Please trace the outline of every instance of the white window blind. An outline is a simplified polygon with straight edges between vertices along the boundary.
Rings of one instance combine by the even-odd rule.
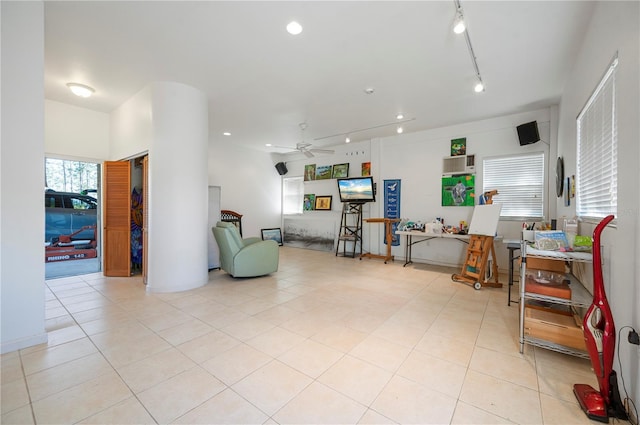
[[[493,197],[493,202],[502,204],[501,217],[508,219],[543,219],[544,189],[544,153],[535,153],[489,158],[483,159],[483,192],[497,190],[498,194]]]
[[[615,100],[615,79],[618,60],[616,56],[599,84],[583,109],[577,117],[577,161],[576,184],[576,213],[579,217],[588,218],[602,218],[608,215],[617,213],[617,130]]]
[[[283,178],[283,214],[302,214],[303,210],[303,206],[304,186],[303,177]]]

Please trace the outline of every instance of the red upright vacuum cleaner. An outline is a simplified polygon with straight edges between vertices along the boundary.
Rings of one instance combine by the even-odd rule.
[[[607,300],[604,286],[601,262],[600,237],[602,232],[609,222],[615,218],[612,214],[602,220],[596,227],[593,234],[593,301],[586,314],[583,321],[583,328],[586,345],[599,386],[599,392],[587,384],[574,384],[573,391],[582,409],[589,418],[607,424],[610,416],[621,419],[628,419],[620,398],[616,373],[613,369],[615,346],[615,328],[612,314]]]

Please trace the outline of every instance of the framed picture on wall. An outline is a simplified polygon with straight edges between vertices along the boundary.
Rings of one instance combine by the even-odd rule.
[[[316,171],[315,180],[319,180],[330,179],[332,175],[332,165],[328,165],[324,166],[316,166]]]
[[[315,180],[316,166],[316,164],[307,164],[309,165],[305,165],[304,172],[304,181],[310,181]]]
[[[472,174],[467,174],[465,175],[461,175],[449,177],[442,177],[442,206],[475,206],[475,176]]]
[[[365,177],[366,176],[371,176],[371,162],[363,162],[361,165],[361,176]]]
[[[317,196],[316,199],[315,206],[315,210],[331,210],[332,202],[332,197],[333,196],[330,195],[326,196]]]
[[[303,201],[303,211],[310,211],[314,210],[315,206],[315,194],[304,194]]]
[[[348,177],[349,171],[349,163],[345,163],[343,164],[337,164],[333,165],[333,169],[332,178],[344,178]]]
[[[261,229],[262,240],[272,240],[276,241],[281,247],[283,244],[282,234],[280,228],[270,228],[268,229]]]

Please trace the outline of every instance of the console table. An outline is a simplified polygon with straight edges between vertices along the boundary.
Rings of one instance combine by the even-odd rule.
[[[406,236],[405,257],[405,263],[403,267],[412,263],[411,256],[412,258],[412,246],[417,243],[427,241],[433,239],[454,239],[467,244],[469,243],[470,236],[466,235],[445,233],[439,234],[420,232],[422,231],[396,231],[396,235],[402,235]],[[418,240],[414,240],[415,237]]]

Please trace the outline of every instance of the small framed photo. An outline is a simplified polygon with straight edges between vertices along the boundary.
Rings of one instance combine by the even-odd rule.
[[[262,240],[272,240],[276,241],[281,247],[283,244],[281,229],[279,228],[270,228],[268,229],[261,229]]]
[[[348,177],[349,169],[349,163],[344,163],[342,164],[337,164],[333,165],[333,169],[332,178],[344,178]]]
[[[330,195],[326,196],[316,196],[315,203],[315,210],[331,210],[332,202],[332,197],[333,196]]]

